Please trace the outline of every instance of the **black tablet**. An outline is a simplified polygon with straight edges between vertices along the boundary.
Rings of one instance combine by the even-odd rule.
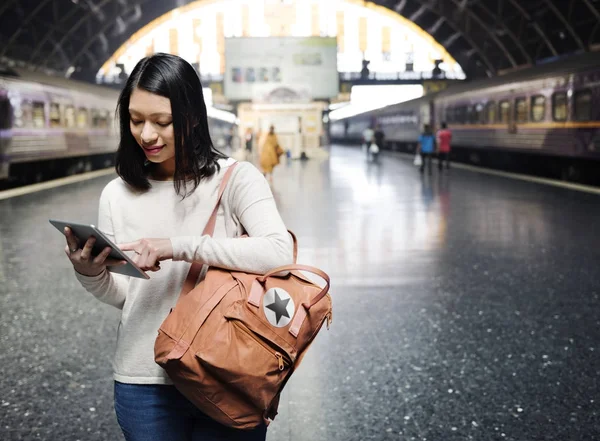
[[[119,260],[124,260],[128,263],[126,265],[112,266],[106,266],[109,271],[133,277],[148,279],[151,278],[143,271],[122,251],[99,230],[96,226],[56,220],[48,220],[51,224],[64,234],[64,228],[69,227],[74,235],[78,238],[81,248],[90,236],[94,236],[96,240],[92,250],[92,256],[96,256],[107,247],[112,248],[109,257]]]

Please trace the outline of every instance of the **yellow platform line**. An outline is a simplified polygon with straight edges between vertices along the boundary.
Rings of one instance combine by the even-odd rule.
[[[114,167],[98,170],[82,174],[75,175],[50,181],[25,186],[0,192],[0,200],[3,200],[37,192],[87,180],[116,173]]]

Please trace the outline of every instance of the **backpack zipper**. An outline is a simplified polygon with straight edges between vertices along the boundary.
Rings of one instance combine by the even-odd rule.
[[[232,320],[233,324],[239,329],[257,342],[261,346],[277,359],[278,363],[278,367],[280,371],[284,370],[286,365],[291,365],[291,360],[286,356],[277,351],[273,351],[272,347],[267,344],[261,339],[258,337],[251,331],[241,324],[239,320]]]

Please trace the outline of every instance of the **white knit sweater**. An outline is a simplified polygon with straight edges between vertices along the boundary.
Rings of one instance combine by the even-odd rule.
[[[221,202],[213,238],[201,235],[216,202],[219,185],[226,170],[234,161],[220,160],[221,170],[210,179],[202,182],[193,194],[182,200],[175,192],[172,181],[150,181],[153,187],[147,192],[134,192],[119,177],[107,184],[100,198],[98,228],[116,243],[125,243],[144,238],[170,238],[173,246],[173,261],[162,261],[159,272],[149,272],[150,280],[129,277],[105,271],[96,277],[88,277],[75,273],[84,288],[101,301],[123,310],[117,336],[117,346],[113,363],[114,379],[120,382],[142,384],[170,384],[169,377],[154,361],[154,343],[159,326],[176,302],[192,261],[198,261],[219,267],[257,273],[263,273],[275,267],[292,263],[292,241],[279,214],[268,183],[256,168],[248,163],[240,163],[234,171]],[[244,230],[249,234],[248,238],[237,238]]]

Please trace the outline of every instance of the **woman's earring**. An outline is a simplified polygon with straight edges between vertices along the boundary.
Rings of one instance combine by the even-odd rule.
[[[146,166],[150,165],[151,161],[150,161],[147,159],[145,159],[144,163],[144,167],[148,167]]]

